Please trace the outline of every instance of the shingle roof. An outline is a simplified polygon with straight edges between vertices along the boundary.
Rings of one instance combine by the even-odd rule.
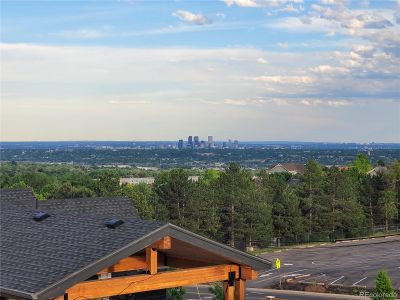
[[[126,197],[115,196],[113,197],[81,198],[67,199],[52,199],[45,201],[38,201],[38,210],[44,210],[70,213],[89,214],[99,216],[105,216],[109,217],[113,216],[117,216],[121,217],[126,216],[139,218],[137,210],[132,204],[130,200]]]
[[[0,267],[0,287],[30,293],[36,293],[72,273],[127,245],[131,241],[139,238],[163,226],[163,223],[156,221],[145,221],[138,218],[137,212],[132,206],[128,209],[126,199],[121,197],[85,199],[50,200],[43,203],[39,202],[39,209],[49,212],[51,217],[41,222],[33,221],[34,204],[29,206],[28,201],[36,201],[30,190],[6,191],[1,190],[1,233],[0,240],[1,244]],[[124,217],[124,224],[115,229],[110,229],[103,225],[108,218],[113,216]],[[93,204],[93,210],[89,212],[89,206]],[[101,202],[107,205],[101,206]],[[106,204],[116,204],[111,206]]]
[[[246,264],[256,269],[267,268],[271,265],[268,261],[250,255],[200,236],[173,225],[154,221],[146,221],[139,218],[135,209],[129,208],[129,199],[123,197],[105,198],[50,200],[46,202],[39,202],[39,209],[49,213],[50,217],[40,222],[34,221],[32,217],[35,210],[30,201],[36,202],[31,191],[25,190],[14,191],[6,190],[0,190],[1,204],[0,265],[0,292],[31,299],[47,299],[56,297],[63,294],[67,288],[92,276],[104,268],[114,264],[124,257],[134,254],[167,235],[228,258],[235,262]],[[103,223],[110,217],[122,217],[124,224],[114,229],[107,228]]]
[[[4,204],[5,205],[10,203],[14,205],[21,206],[34,209],[35,207],[35,203],[36,199],[34,195],[30,189],[1,189],[0,198],[0,208],[2,208]]]

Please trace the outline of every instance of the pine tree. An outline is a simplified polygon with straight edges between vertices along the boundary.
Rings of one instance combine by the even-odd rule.
[[[244,219],[243,210],[245,210],[246,204],[250,199],[250,189],[252,180],[249,172],[243,169],[238,164],[232,163],[225,169],[225,171],[221,173],[217,183],[217,187],[221,205],[220,209],[221,223],[227,234],[226,239],[229,245],[233,247],[235,246],[235,240],[243,240],[244,228]]]
[[[162,172],[155,178],[154,189],[155,192],[159,198],[161,203],[167,208],[169,220],[179,226],[186,227],[187,219],[190,213],[193,187],[193,183],[189,181],[187,172],[182,169],[174,169]]]
[[[396,293],[393,287],[389,276],[387,272],[383,270],[378,273],[375,284],[374,296],[371,298],[374,300],[394,300],[396,297]]]
[[[317,233],[329,230],[329,226],[325,219],[325,214],[329,209],[323,188],[325,177],[325,175],[320,165],[315,160],[311,160],[306,164],[302,187],[300,191],[303,212],[307,218],[309,239],[318,238],[321,238],[315,234]]]

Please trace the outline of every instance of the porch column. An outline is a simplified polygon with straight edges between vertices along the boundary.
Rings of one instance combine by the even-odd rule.
[[[224,286],[223,284],[224,292],[224,300],[234,300],[235,296],[235,287],[233,286],[229,286],[228,281],[224,281]]]
[[[235,282],[235,300],[244,300],[245,298],[245,285],[246,281],[243,279],[236,279]]]

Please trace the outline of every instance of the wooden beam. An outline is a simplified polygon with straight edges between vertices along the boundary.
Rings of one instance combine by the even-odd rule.
[[[99,272],[98,274],[103,274],[117,272],[121,272],[125,271],[143,269],[147,269],[147,265],[146,258],[143,254],[143,256],[133,256],[127,257],[121,260],[112,266],[104,269]]]
[[[235,300],[244,300],[245,298],[245,280],[241,279],[236,279],[235,282]]]
[[[241,272],[241,278],[243,279],[250,280],[254,280],[258,278],[258,272],[254,270],[250,267],[246,266],[240,266]]]
[[[152,275],[147,274],[139,275],[118,277],[109,279],[86,281],[79,283],[67,290],[69,299],[92,299],[110,297],[116,295],[128,294],[133,293],[184,286],[221,281],[227,281],[229,271],[235,271],[238,278],[239,268],[235,265],[220,265],[216,266],[206,267],[166,272],[162,272]],[[63,300],[63,295],[55,299],[58,300]]]
[[[194,268],[199,267],[210,266],[210,263],[208,262],[198,260],[186,259],[181,258],[173,256],[169,256],[168,254],[167,259],[167,264],[169,267],[178,268],[184,268],[182,269],[189,268]]]
[[[234,300],[234,296],[235,286],[229,286],[228,281],[224,281],[224,300]]]
[[[149,272],[149,274],[156,274],[158,266],[157,265],[157,251],[156,249],[151,247],[147,247],[146,250],[146,257],[147,269]]]
[[[166,250],[171,249],[172,245],[172,240],[170,236],[166,236],[162,238],[162,239],[155,243],[150,246],[153,248],[155,248],[159,250]]]

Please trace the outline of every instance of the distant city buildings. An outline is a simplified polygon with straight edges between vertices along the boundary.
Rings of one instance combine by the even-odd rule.
[[[193,140],[192,136],[188,136],[187,147],[189,148],[193,148]]]
[[[178,149],[183,149],[183,146],[184,144],[182,139],[178,141]]]
[[[213,141],[213,136],[208,136],[208,147],[211,148],[214,146]]]
[[[239,149],[239,141],[237,140],[232,141],[230,138],[228,141],[216,142],[214,141],[214,137],[210,135],[211,136],[207,136],[207,140],[201,140],[199,136],[198,135],[192,136],[193,135],[187,137],[187,142],[185,143],[183,139],[179,139],[178,142],[177,146],[175,146],[175,148],[182,149],[204,149],[208,148],[211,149],[215,148],[222,149]]]
[[[194,136],[194,145],[195,147],[199,147],[200,145],[199,136]]]

